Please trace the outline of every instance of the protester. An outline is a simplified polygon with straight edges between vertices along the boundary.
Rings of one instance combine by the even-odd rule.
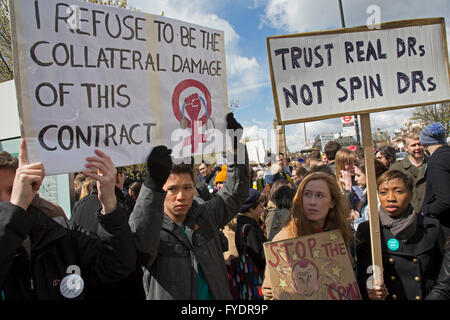
[[[40,162],[28,164],[28,159],[25,140],[22,140],[19,152],[19,161],[9,199],[2,199],[0,206],[0,278],[1,300],[62,299],[85,299],[85,289],[95,285],[110,283],[123,279],[134,270],[136,263],[136,253],[131,232],[122,209],[118,206],[114,191],[115,168],[110,158],[100,150],[95,150],[95,156],[86,158],[86,168],[97,172],[84,171],[84,175],[96,179],[101,207],[98,212],[99,226],[98,237],[91,234],[79,226],[71,225],[62,217],[52,219],[34,207],[31,203],[40,186],[45,175],[44,165]]]
[[[310,154],[308,158],[308,166],[309,170],[311,170],[315,167],[318,166],[323,165],[322,161],[321,160],[321,154],[319,150],[315,149],[313,149]]]
[[[86,176],[82,173],[78,173],[75,177],[73,182],[74,188],[74,200],[75,202],[79,200],[80,198],[82,186],[85,180],[86,180]]]
[[[421,210],[424,215],[438,219],[443,227],[447,228],[447,233],[450,229],[450,148],[446,143],[446,131],[440,122],[424,127],[420,136],[420,142],[427,150],[431,155],[428,163],[426,175],[426,189],[423,204]]]
[[[128,188],[128,194],[133,197],[134,200],[136,201],[140,191],[142,184],[140,181],[135,181],[131,183]]]
[[[136,246],[144,269],[144,285],[147,299],[157,300],[162,299],[231,299],[224,259],[219,236],[219,232],[238,212],[247,197],[250,182],[249,173],[248,158],[246,154],[244,164],[237,161],[237,150],[246,150],[241,144],[237,149],[234,143],[234,155],[226,156],[229,162],[227,166],[227,181],[215,197],[203,204],[199,204],[193,200],[194,192],[192,167],[181,164],[173,166],[169,150],[163,146],[154,147],[147,160],[147,176],[130,219],[130,224],[134,233]],[[242,128],[230,113],[227,117],[227,129],[237,130]]]
[[[269,193],[269,203],[272,205],[267,205],[272,209],[269,209],[265,219],[267,232],[267,237],[270,242],[278,232],[285,227],[290,220],[290,210],[292,206],[292,201],[295,195],[297,189],[291,184],[284,180],[280,180],[275,182],[272,188]]]
[[[330,141],[325,145],[324,150],[324,152],[326,157],[328,161],[327,165],[330,167],[334,175],[335,173],[335,161],[336,153],[341,149],[341,145],[338,142],[334,141]]]
[[[301,181],[307,173],[307,171],[305,167],[301,166],[298,167],[293,169],[292,176],[293,183],[294,183],[296,187],[298,187]]]
[[[357,210],[352,210],[350,220],[353,224],[353,229],[357,230],[358,226],[361,222],[369,220],[369,211],[367,193],[367,185],[366,170],[364,159],[362,159],[355,163],[355,179],[356,183],[360,186],[363,191],[362,196],[361,194],[359,205]],[[377,180],[384,172],[388,170],[382,162],[375,160],[375,176]]]
[[[409,155],[397,162],[391,165],[390,170],[398,170],[406,174],[412,178],[414,187],[413,192],[413,197],[411,203],[414,209],[419,213],[424,198],[426,187],[426,179],[425,175],[428,159],[424,153],[424,148],[419,139],[419,132],[413,130],[405,134],[402,138],[402,140]]]
[[[391,146],[383,146],[377,150],[375,154],[376,160],[377,160],[384,164],[387,169],[389,169],[392,164],[395,163],[396,159],[396,153],[395,149]]]
[[[205,183],[213,187],[215,186],[214,182],[215,176],[215,172],[211,170],[211,167],[208,162],[204,161],[203,160],[199,167],[199,171],[204,180]],[[202,180],[198,180],[199,182]]]
[[[0,201],[10,201],[11,194],[18,165],[18,159],[6,151],[0,151]],[[43,213],[52,218],[58,217],[62,217],[66,218],[66,215],[63,209],[57,204],[53,202],[47,200],[39,196],[39,193],[36,193],[32,200],[31,205]]]
[[[278,172],[281,176],[282,179],[286,179],[287,181],[292,182],[290,169],[289,166],[286,165],[286,159],[283,153],[279,153],[276,157],[277,163],[279,167],[280,168]],[[274,171],[272,167],[271,170],[272,174],[274,174]]]
[[[266,197],[258,191],[254,189],[250,189],[248,198],[247,198],[242,206],[239,210],[239,214],[237,220],[235,234],[235,243],[239,255],[243,254],[244,250],[246,251],[260,272],[262,278],[264,274],[265,263],[266,263],[264,254],[263,243],[267,241],[267,239],[259,223],[259,219],[263,213],[264,209],[264,205],[266,201]],[[244,229],[244,237],[242,234]]]
[[[356,192],[352,187],[356,185],[354,179],[354,165],[357,160],[356,153],[352,151],[347,148],[342,148],[336,153],[335,164],[335,168],[336,176],[338,183],[341,187],[341,189],[345,196],[351,209],[353,210],[357,210],[359,202],[359,198]]]
[[[413,189],[412,179],[402,172],[395,170],[390,170],[383,173],[377,181],[378,196],[380,201],[380,232],[384,274],[383,272],[384,284],[368,283],[368,268],[372,263],[370,233],[368,221],[361,223],[357,231],[357,245],[356,249],[357,257],[358,282],[363,298],[375,300],[385,299],[394,300],[420,300],[425,298],[430,291],[437,278],[442,264],[445,236],[438,220],[417,214],[411,204]]]
[[[337,229],[341,231],[345,242],[349,248],[353,241],[352,231],[347,220],[350,210],[334,176],[321,172],[315,172],[306,176],[301,183],[294,198],[291,213],[291,219],[288,225],[281,230],[272,240],[277,241],[289,239],[321,232],[329,231]],[[268,273],[268,268],[266,268],[263,289],[264,299],[273,299],[271,284]]]
[[[227,166],[225,165],[223,165],[220,172],[217,172],[217,173],[214,180],[214,184],[217,189],[217,190],[221,190],[227,178]]]

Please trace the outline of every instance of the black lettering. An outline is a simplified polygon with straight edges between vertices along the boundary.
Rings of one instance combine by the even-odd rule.
[[[428,92],[431,92],[435,90],[436,89],[436,85],[433,81],[433,77],[429,77],[427,80],[427,82],[431,87],[428,88]]]
[[[382,48],[381,41],[380,39],[377,39],[377,46],[378,58],[381,59],[387,59],[387,54],[382,52]]]
[[[405,74],[401,72],[397,72],[397,83],[398,93],[401,94],[405,92],[409,89],[410,83],[409,77]],[[404,84],[403,88],[402,86],[402,80]]]
[[[58,33],[59,31],[59,21],[57,20],[63,20],[67,25],[67,21],[73,14],[73,10],[70,10],[70,12],[71,13],[67,16],[60,16],[60,7],[64,7],[66,8],[65,12],[69,11],[69,10],[66,9],[70,8],[70,6],[66,4],[62,3],[57,3],[59,4],[56,4],[55,26],[55,32]],[[70,28],[69,31],[73,32]]]
[[[45,82],[40,84],[36,87],[35,94],[36,99],[41,106],[48,107],[52,106],[56,103],[58,98],[57,91],[54,86],[50,83],[49,82]],[[45,103],[40,97],[40,91],[42,87],[48,87],[51,91],[53,95],[53,101],[52,99],[50,103]]]
[[[131,142],[128,136],[128,133],[126,128],[125,125],[123,125],[121,126],[120,139],[120,145],[122,145],[124,137],[125,138],[126,138],[128,142],[128,144],[131,144]]]
[[[301,57],[302,56],[302,52],[300,48],[296,47],[292,47],[291,50],[291,57],[292,67],[293,69],[298,68],[300,68],[300,65],[298,61]],[[284,55],[283,57],[283,64],[284,62]],[[284,67],[283,70],[285,70]],[[275,52],[276,54],[276,51]]]
[[[352,43],[348,41],[345,41],[345,49],[346,59],[346,63],[352,62],[353,64],[354,60],[352,58],[350,54],[350,52],[354,51],[354,47]]]
[[[274,51],[276,57],[277,56],[281,54],[282,56],[282,62],[283,70],[286,70],[286,65],[284,55],[288,53],[289,53],[289,49],[285,48],[281,48],[283,49],[278,49]]]
[[[69,126],[62,126],[58,131],[58,143],[61,148],[65,150],[71,150],[73,146],[74,141],[73,136],[73,129]],[[65,130],[68,132],[69,136],[69,144],[67,147],[64,143],[65,140],[67,140],[67,139],[63,139],[63,135]]]
[[[40,20],[39,5],[37,0],[35,0],[34,5],[35,9],[35,13],[36,27],[39,31],[40,28]]]
[[[365,60],[368,61],[370,61],[372,59],[375,61],[377,61],[377,55],[375,49],[370,41],[369,41],[368,45],[367,52]]]
[[[88,102],[88,107],[91,108],[92,108],[92,88],[96,87],[96,85],[92,83],[83,83],[79,85],[82,87],[86,87],[86,91]]]
[[[309,87],[309,86],[305,84],[301,87],[300,92],[300,94],[303,104],[308,105],[308,106],[312,104],[313,100],[312,92]],[[307,91],[308,95],[306,98],[304,92]]]
[[[360,49],[364,46],[364,41],[356,41],[356,48],[357,60],[360,62],[365,61],[364,56],[364,50]]]
[[[319,62],[314,65],[316,69],[317,68],[318,68],[322,66],[323,64],[323,59],[322,55],[318,52],[320,50],[321,46],[320,45],[315,47],[314,52],[315,56],[319,59]]]
[[[54,151],[58,148],[54,147],[49,147],[44,141],[44,136],[49,129],[52,128],[57,128],[57,126],[55,125],[49,125],[41,129],[38,135],[38,140],[41,147],[48,151]]]
[[[321,86],[322,88],[324,85],[324,81],[320,80],[321,81],[316,81],[312,83],[315,88],[316,86],[318,99],[318,104],[321,104],[322,102]]]
[[[133,16],[129,15],[125,17],[124,16],[123,21],[124,27],[129,30],[130,30],[130,35],[127,37],[122,36],[124,40],[129,40],[133,39],[134,35],[134,29],[127,24],[127,20],[131,18],[132,20],[133,18]]]
[[[417,53],[414,47],[416,46],[417,41],[415,37],[408,37],[408,56],[411,56],[411,52],[412,52],[415,54],[413,55],[417,55]]]
[[[114,39],[117,39],[120,35],[122,31],[122,29],[120,21],[118,16],[116,14],[115,16],[117,24],[118,30],[116,34],[112,34],[110,30],[110,26],[109,21],[110,14],[108,13],[107,12],[105,20],[105,24],[106,30],[109,36]]]
[[[298,107],[298,98],[296,89],[296,85],[291,85],[291,91],[289,91],[285,88],[283,86],[283,92],[285,99],[286,108],[290,108],[290,100],[292,100]]]
[[[376,74],[376,78],[377,82],[376,84],[374,80],[370,75],[369,77],[369,81],[370,87],[371,97],[374,98],[374,89],[375,89],[379,96],[383,96],[382,85],[381,78],[379,74]]]
[[[117,93],[120,97],[125,98],[126,102],[124,103],[117,102],[117,105],[123,108],[125,108],[129,106],[131,102],[131,101],[130,97],[126,94],[120,91],[124,88],[125,88],[126,90],[127,86],[126,84],[122,84],[118,87],[117,92]]]
[[[111,138],[115,146],[117,146],[118,145],[115,139],[116,131],[116,129],[114,125],[112,124],[105,124],[105,138],[104,142],[106,147],[110,146],[109,145],[109,139]],[[109,132],[110,128],[112,129],[112,133]]]
[[[423,91],[426,91],[426,89],[423,83],[424,76],[422,71],[412,71],[411,75],[412,83],[412,92],[415,93],[416,91],[416,86],[417,84],[421,87]]]
[[[309,68],[310,66],[311,68],[312,62],[312,58],[313,60],[312,53],[312,49],[310,48],[306,49],[305,47],[304,49],[304,58],[305,66]],[[307,54],[306,50],[308,50],[308,54]],[[309,55],[309,60],[308,62],[308,57]]]
[[[135,128],[140,127],[140,125],[139,124],[135,124],[130,127],[130,132],[129,137],[133,143],[133,144],[138,145],[142,143],[142,141],[141,139],[138,143],[136,140],[134,140],[133,136],[133,132]]]
[[[182,66],[182,58],[178,55],[174,54],[172,57],[172,71],[175,72],[179,72],[181,70]],[[180,66],[179,68],[175,68],[176,63],[175,60],[176,59],[178,59],[179,63],[180,61]]]
[[[145,125],[147,129],[146,134],[147,139],[147,143],[150,143],[151,141],[151,137],[150,130],[152,126],[156,126],[156,123],[143,123],[144,127]]]
[[[89,20],[85,19],[80,19],[80,28],[76,30],[77,34],[84,35],[89,35],[87,36],[91,35],[87,32],[83,32],[81,27],[81,22],[89,22]],[[81,15],[81,11],[86,11],[87,13],[88,9],[86,8],[85,8],[80,7],[80,17]]]
[[[341,103],[345,101],[348,97],[348,94],[346,89],[340,83],[346,80],[344,79],[346,78],[339,78],[336,83],[336,87],[342,90],[344,94],[344,96],[338,98],[338,101]]]
[[[90,146],[91,144],[91,128],[89,125],[87,128],[87,137],[85,136],[79,126],[76,126],[75,131],[76,141],[76,145],[77,149],[80,149],[80,138],[84,143],[85,145]]]
[[[326,46],[324,46],[327,51],[327,58],[328,66],[331,66],[331,49],[335,48],[333,47],[335,46],[331,43],[327,44],[324,45]]]
[[[30,51],[30,55],[33,61],[38,65],[44,67],[50,66],[54,63],[52,62],[43,62],[36,57],[36,47],[42,44],[49,44],[49,42],[47,41],[38,41],[31,46]]]
[[[139,22],[141,21],[145,22],[146,20],[142,18],[135,18],[135,28],[136,36],[136,40],[145,41],[146,41],[146,38],[143,38],[139,37],[138,32],[139,34],[139,30],[143,30],[144,28],[141,26],[139,26]]]
[[[405,43],[402,38],[397,38],[397,58],[403,56],[406,51],[406,48]]]
[[[422,57],[424,56],[426,52],[425,53],[424,45],[420,45],[419,48],[420,53],[419,56]]]
[[[62,43],[58,43],[53,47],[52,54],[53,60],[57,65],[62,66],[66,65],[69,60],[69,52],[67,47],[66,44]],[[57,53],[57,49],[61,47],[63,50],[63,57],[64,57],[62,62],[58,61]]]
[[[92,127],[96,129],[95,134],[95,147],[98,147],[99,146],[100,138],[100,128],[102,128],[105,126],[103,125],[92,125]]]
[[[104,15],[105,13],[105,12],[97,10],[92,10],[93,29],[93,36],[96,37],[97,35],[97,24],[101,22],[100,20],[97,20],[97,14],[101,14]]]

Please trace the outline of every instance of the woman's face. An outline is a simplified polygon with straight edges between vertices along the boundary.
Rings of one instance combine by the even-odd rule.
[[[306,218],[310,221],[317,227],[323,227],[330,208],[331,209],[335,206],[335,202],[332,198],[327,182],[324,180],[312,180],[307,183],[304,188],[303,193],[303,207]]]
[[[249,212],[251,216],[257,220],[262,214],[264,211],[264,204],[262,201],[257,207],[253,209],[254,208],[249,209]]]
[[[362,172],[359,167],[355,167],[355,180],[358,185],[362,188],[366,188],[366,177],[365,172]]]
[[[355,173],[354,168],[355,168],[354,166],[354,162],[353,160],[349,160],[349,162],[344,165],[344,170],[349,172],[353,177]]]
[[[411,200],[411,195],[403,181],[397,178],[397,179],[388,180],[380,185],[378,189],[378,193],[381,206],[390,216],[395,217],[400,215],[404,213],[407,209]]]

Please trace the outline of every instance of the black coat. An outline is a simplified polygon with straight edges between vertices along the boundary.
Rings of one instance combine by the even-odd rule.
[[[442,225],[447,228],[450,228],[450,146],[445,145],[440,147],[433,153],[428,162],[426,173],[426,189],[421,211],[427,216],[433,217],[439,220]]]
[[[78,226],[69,224],[65,219],[60,217],[52,219],[30,205],[28,212],[8,202],[0,202],[0,285],[1,293],[0,300],[35,299],[65,299],[60,291],[60,283],[67,274],[68,266],[76,266],[82,271],[80,275],[84,281],[84,291],[75,299],[84,299],[89,288],[94,285],[113,283],[124,278],[135,270],[137,256],[133,241],[133,237],[124,212],[119,208],[115,211],[106,215],[98,214],[99,227],[97,236],[90,233]],[[28,234],[30,241],[30,256],[22,245]]]
[[[267,239],[262,229],[256,220],[250,217],[243,215],[239,215],[237,221],[235,232],[235,242],[238,253],[240,256],[242,254],[245,246],[246,251],[255,264],[258,268],[260,270],[264,271],[265,265],[265,256],[263,247],[263,243],[267,241]],[[245,224],[249,225],[245,229],[245,242],[242,236],[242,229]]]
[[[380,222],[382,255],[384,274],[384,281],[389,293],[387,300],[419,300],[425,298],[435,283],[441,267],[445,237],[439,222],[435,219],[430,218],[417,214],[417,227],[416,232],[412,238],[405,243],[399,242],[399,248],[395,251],[389,250],[387,244],[388,240],[395,238],[389,229],[385,228]],[[357,240],[356,250],[357,256],[357,272],[358,284],[363,298],[368,299],[366,288],[366,282],[369,276],[366,269],[372,264],[370,240],[369,222],[365,221],[359,225],[356,236]]]

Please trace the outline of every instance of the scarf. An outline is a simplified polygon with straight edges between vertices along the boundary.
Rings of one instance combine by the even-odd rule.
[[[406,211],[406,212],[397,217],[393,218],[380,206],[380,219],[383,226],[391,231],[395,237],[399,240],[403,242],[407,241],[415,234],[417,225],[417,216],[411,204]]]

